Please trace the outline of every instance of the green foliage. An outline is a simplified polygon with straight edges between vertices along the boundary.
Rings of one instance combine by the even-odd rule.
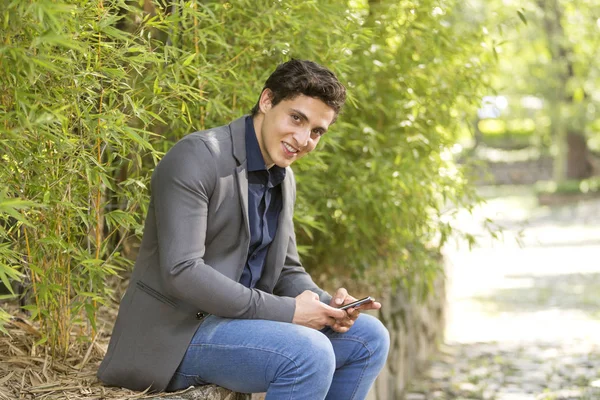
[[[23,266],[20,262],[19,253],[12,248],[9,238],[15,229],[30,225],[19,211],[36,206],[31,202],[18,199],[9,199],[3,190],[0,194],[0,287],[4,286],[9,293],[5,295],[0,295],[0,300],[15,299],[17,296],[13,288],[13,282],[20,283],[24,275],[22,271]],[[0,331],[5,332],[3,325],[10,319],[10,315],[0,308]]]
[[[316,152],[297,164],[298,195],[295,225],[308,269],[316,276],[361,276],[367,284],[430,285],[439,270],[439,249],[453,232],[451,217],[457,206],[468,206],[475,196],[460,168],[451,160],[455,134],[478,101],[488,58],[478,29],[465,27],[453,1],[335,1],[181,1],[166,9],[147,0],[144,10],[124,0],[89,2],[81,0],[24,2],[16,0],[1,6],[2,40],[0,47],[0,180],[5,183],[7,200],[25,199],[41,206],[34,209],[1,208],[0,215],[15,217],[5,234],[0,256],[4,277],[16,279],[27,270],[30,275],[32,304],[27,306],[55,350],[64,352],[73,338],[85,339],[95,331],[95,310],[110,299],[111,291],[105,280],[131,266],[123,250],[129,236],[141,234],[148,198],[148,180],[155,164],[177,139],[193,131],[226,123],[248,112],[257,99],[264,81],[277,64],[292,57],[310,59],[331,67],[349,89],[348,106]]]
[[[492,136],[505,134],[527,136],[533,134],[536,128],[535,123],[532,119],[515,119],[507,121],[499,119],[487,119],[479,121],[478,125],[482,134]]]
[[[340,123],[328,136],[317,157],[303,160],[299,166],[299,199],[306,199],[305,214],[315,216],[324,228],[314,233],[314,247],[310,259],[312,264],[329,268],[337,274],[354,275],[375,283],[403,282],[408,287],[419,281],[428,286],[439,271],[439,250],[451,233],[450,216],[456,206],[467,206],[474,195],[460,169],[453,161],[451,150],[455,140],[454,134],[479,97],[483,74],[489,57],[479,45],[481,39],[479,29],[468,30],[459,22],[461,17],[453,14],[454,2],[424,1],[378,2],[369,10],[365,2],[355,10],[373,37],[353,52],[350,71],[341,75],[353,96]]]
[[[478,128],[481,133],[481,138],[482,142],[491,147],[512,149],[523,148],[535,145],[536,141],[539,137],[534,120],[530,118],[525,118],[521,119],[511,119],[507,120],[501,119],[484,119],[477,122]]]
[[[478,127],[481,132],[485,135],[492,136],[502,135],[506,133],[506,122],[502,120],[498,119],[485,119],[478,122]]]
[[[560,182],[550,181],[541,181],[536,184],[535,188],[537,194],[596,194],[600,193],[600,177],[593,177],[588,179],[578,180],[568,180]]]
[[[139,230],[142,210],[147,194],[142,190],[148,178],[147,169],[143,169],[143,157],[157,154],[150,142],[152,133],[146,129],[157,119],[152,112],[156,106],[151,95],[154,76],[146,73],[152,64],[158,66],[164,63],[164,55],[147,52],[150,44],[134,34],[127,34],[113,27],[118,17],[97,4],[83,1],[65,4],[13,1],[2,9],[4,41],[1,48],[0,81],[0,132],[2,167],[0,175],[9,199],[24,198],[39,204],[43,207],[38,213],[22,212],[30,224],[8,232],[12,249],[24,259],[31,277],[32,318],[38,319],[55,350],[65,351],[73,335],[80,336],[89,334],[77,328],[85,316],[95,326],[94,311],[110,292],[104,283],[107,276],[116,274],[130,263],[118,252],[129,231]],[[167,98],[159,104],[163,109],[172,110],[180,105]]]

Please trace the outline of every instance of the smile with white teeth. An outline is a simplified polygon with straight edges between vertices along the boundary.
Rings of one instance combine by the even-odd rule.
[[[298,150],[288,144],[284,142],[283,143],[283,144],[287,151],[291,153],[297,153],[298,151]]]

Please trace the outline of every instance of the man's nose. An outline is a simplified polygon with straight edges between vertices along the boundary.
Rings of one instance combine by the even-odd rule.
[[[300,128],[301,129],[298,129],[293,133],[293,137],[299,147],[305,147],[308,145],[308,141],[310,136],[310,129],[306,129]]]

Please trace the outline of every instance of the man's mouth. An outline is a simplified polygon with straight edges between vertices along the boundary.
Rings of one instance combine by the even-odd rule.
[[[285,142],[281,142],[283,143],[283,147],[287,150],[286,151],[292,154],[294,154],[298,153],[299,150],[293,147]]]

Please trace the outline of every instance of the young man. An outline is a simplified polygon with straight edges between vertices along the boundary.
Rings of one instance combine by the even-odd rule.
[[[316,286],[299,261],[292,219],[296,190],[291,164],[312,151],[337,116],[345,100],[345,89],[332,72],[314,62],[293,60],[280,65],[268,79],[251,116],[242,117],[225,126],[188,135],[176,144],[158,164],[152,177],[151,198],[141,247],[127,292],[123,298],[106,356],[97,374],[103,382],[136,390],[171,391],[210,382],[239,392],[267,392],[267,399],[363,399],[385,362],[389,346],[389,333],[377,319],[359,311],[380,308],[378,301],[344,311],[337,308],[355,300],[344,288],[338,289],[333,297]]]

